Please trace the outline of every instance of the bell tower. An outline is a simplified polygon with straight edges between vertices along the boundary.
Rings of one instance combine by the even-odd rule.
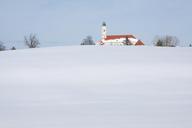
[[[102,35],[102,40],[104,40],[107,36],[107,27],[105,22],[103,22],[102,25],[101,33]]]

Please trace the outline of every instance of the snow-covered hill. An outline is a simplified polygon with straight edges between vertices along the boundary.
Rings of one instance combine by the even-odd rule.
[[[45,48],[22,50],[0,52],[0,128],[191,128],[192,126],[192,48],[166,48],[144,47],[123,47],[71,46],[65,47]]]

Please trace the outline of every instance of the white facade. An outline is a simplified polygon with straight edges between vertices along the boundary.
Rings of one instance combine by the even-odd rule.
[[[133,35],[107,35],[107,26],[105,22],[103,22],[101,29],[101,40],[96,43],[99,45],[144,45],[143,42],[142,42],[134,37]]]
[[[103,22],[101,30],[102,38],[103,41],[107,36],[107,27],[105,22]]]
[[[103,43],[106,45],[124,45],[123,41],[124,42],[125,42],[125,38],[121,38],[119,39],[107,40],[103,40]]]

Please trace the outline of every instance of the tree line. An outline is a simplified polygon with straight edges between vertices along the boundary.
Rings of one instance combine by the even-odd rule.
[[[167,35],[163,36],[156,36],[153,41],[153,45],[155,46],[162,47],[174,47],[178,46],[180,42],[178,38],[176,36],[172,36]],[[39,47],[40,43],[38,38],[37,38],[36,34],[31,34],[28,36],[24,36],[24,44],[29,48],[35,48]],[[88,36],[84,38],[80,44],[81,45],[96,45],[96,44],[93,39],[92,36]],[[2,51],[7,50],[3,42],[1,40],[0,42],[0,51]],[[130,44],[128,39],[126,39],[126,45],[129,45]],[[9,49],[11,50],[16,50],[15,46],[14,46]],[[192,44],[189,44],[189,47],[192,47]]]
[[[180,43],[179,39],[175,36],[166,35],[164,36],[156,36],[153,40],[152,42],[154,46],[161,47],[175,47],[179,45]],[[94,45],[96,44],[93,40],[91,36],[87,36],[87,37],[83,39],[80,45]],[[132,45],[132,44],[128,38],[126,38],[124,44],[125,45]],[[189,44],[189,47],[192,47],[192,44]]]
[[[159,37],[161,36],[156,36],[153,42],[155,46],[168,47],[174,47],[178,46],[180,42],[178,38],[175,36],[171,36],[165,35],[167,36],[163,36]]]
[[[28,36],[24,36],[24,44],[29,48],[35,48],[39,47],[40,43],[38,38],[37,38],[36,34],[31,34]],[[3,42],[1,40],[0,42],[0,51],[2,51],[7,50]],[[9,49],[11,50],[16,50],[16,47],[14,46]]]

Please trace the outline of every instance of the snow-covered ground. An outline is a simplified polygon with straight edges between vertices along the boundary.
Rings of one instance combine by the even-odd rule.
[[[73,46],[67,46],[65,47],[44,48],[10,51],[0,52],[0,128],[191,128],[192,126],[192,48],[166,48],[144,47],[127,47]]]

